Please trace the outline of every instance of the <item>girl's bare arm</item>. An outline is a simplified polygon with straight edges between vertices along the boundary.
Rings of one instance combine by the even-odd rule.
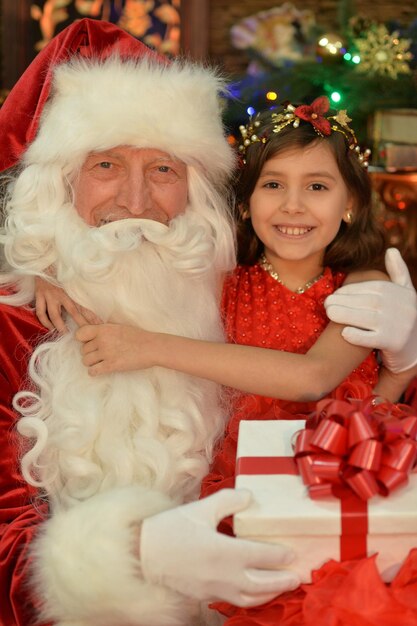
[[[251,393],[291,400],[307,401],[319,399],[331,391],[341,382],[362,362],[369,352],[368,348],[354,346],[346,342],[341,335],[342,326],[331,322],[314,345],[305,355],[289,353],[277,350],[230,344],[213,343],[165,334],[149,332],[135,327],[109,324],[93,327],[87,326],[78,330],[76,336],[83,344],[83,359],[92,375],[159,366],[180,371]],[[379,272],[365,272],[350,277],[351,282],[362,280],[380,279],[386,276]]]

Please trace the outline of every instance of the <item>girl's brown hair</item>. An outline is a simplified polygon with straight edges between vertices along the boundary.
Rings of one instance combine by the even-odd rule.
[[[384,234],[373,213],[371,182],[366,170],[361,164],[354,150],[349,149],[346,137],[341,132],[333,131],[329,136],[319,137],[311,123],[302,121],[296,129],[290,124],[277,133],[272,132],[274,124],[271,118],[271,111],[266,111],[257,118],[261,124],[256,129],[257,136],[266,138],[265,143],[259,142],[253,143],[247,147],[245,156],[246,164],[241,167],[235,178],[235,215],[237,223],[238,264],[252,265],[256,263],[263,251],[264,246],[257,236],[248,217],[249,202],[264,165],[268,160],[289,149],[306,147],[313,143],[324,142],[329,145],[335,157],[339,170],[349,192],[354,198],[352,223],[348,224],[342,221],[336,238],[326,247],[323,264],[335,271],[350,272],[356,270],[381,268],[385,242]]]

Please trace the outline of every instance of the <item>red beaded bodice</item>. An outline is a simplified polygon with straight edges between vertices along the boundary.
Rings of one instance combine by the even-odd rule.
[[[341,273],[333,273],[329,268],[325,269],[323,277],[302,294],[294,293],[277,281],[257,264],[253,266],[238,266],[234,272],[226,281],[223,293],[222,308],[229,342],[275,349],[304,354],[308,351],[328,324],[324,303],[324,299],[344,283],[345,275]],[[258,419],[289,418],[284,413],[296,414],[308,413],[314,409],[315,403],[301,403],[260,397],[252,394],[241,394],[238,405],[247,415],[246,419],[250,419],[249,414],[258,414]],[[377,381],[378,368],[375,357],[372,353],[331,395],[341,397],[349,393],[353,384],[356,388],[354,396],[364,397],[370,393]]]

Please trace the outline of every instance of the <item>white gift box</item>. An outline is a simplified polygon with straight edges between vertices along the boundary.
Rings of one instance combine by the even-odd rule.
[[[282,421],[244,421],[240,422],[238,445],[238,467],[248,461],[252,467],[248,473],[238,473],[235,487],[249,489],[253,495],[252,503],[248,508],[234,516],[234,531],[237,536],[259,541],[286,544],[294,549],[296,557],[289,567],[300,575],[302,582],[311,582],[311,571],[318,568],[330,559],[341,561],[341,542],[353,542],[353,548],[362,543],[368,556],[377,553],[377,565],[384,581],[389,582],[395,575],[410,549],[417,547],[417,474],[411,475],[407,486],[401,487],[387,498],[376,496],[367,502],[367,513],[363,520],[369,531],[355,537],[347,537],[342,531],[341,501],[335,497],[312,501],[300,476],[286,473],[270,473],[276,460],[292,463],[293,452],[292,445],[293,434],[305,427],[305,420]]]

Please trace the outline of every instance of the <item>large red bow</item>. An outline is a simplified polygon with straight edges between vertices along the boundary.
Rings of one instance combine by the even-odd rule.
[[[314,100],[311,105],[299,105],[294,111],[294,115],[305,121],[310,122],[316,130],[317,130],[323,135],[331,135],[331,125],[328,119],[323,116],[327,113],[330,107],[330,102],[326,96],[321,96]]]
[[[383,403],[377,404],[371,399],[354,403],[328,399],[317,403],[317,412],[306,421],[306,428],[298,432],[295,443],[295,456],[299,472],[313,499],[334,495],[340,497],[347,488],[353,490],[361,499],[366,500],[377,494],[385,496],[408,482],[408,475],[416,463],[417,457],[417,417],[409,407]]]

